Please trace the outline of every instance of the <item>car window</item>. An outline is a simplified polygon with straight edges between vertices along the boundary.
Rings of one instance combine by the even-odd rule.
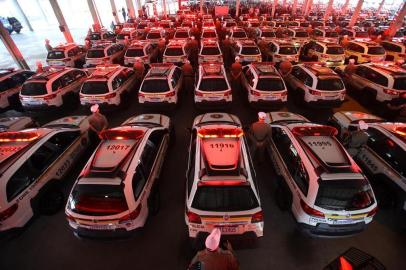
[[[72,49],[68,51],[68,57],[73,57],[75,55],[75,51],[76,50]]]
[[[380,85],[386,87],[388,86],[388,80],[385,76],[378,72],[374,70],[370,69],[369,69],[367,73],[366,71],[365,78],[368,80],[372,82]]]
[[[52,90],[53,92],[57,91],[63,87],[60,79],[61,78],[57,79],[52,83]]]
[[[113,79],[112,84],[113,89],[115,90],[121,86],[122,86],[124,82],[129,78],[126,76],[121,72]]]
[[[14,88],[18,86],[18,83],[14,80],[12,78],[8,78],[3,80],[0,82],[0,93],[10,89]]]
[[[248,83],[252,88],[254,84],[254,76],[249,68],[248,68],[245,74],[246,75],[246,79]]]
[[[190,194],[193,185],[195,172],[195,168],[196,148],[196,139],[197,133],[195,129],[194,129],[191,136],[189,150],[189,156],[188,171],[187,180],[188,194]]]
[[[65,87],[69,85],[73,82],[74,82],[74,79],[69,72],[68,72],[59,79],[61,83],[62,87]]]
[[[133,177],[132,182],[133,193],[136,200],[138,199],[145,185],[146,181],[143,170],[143,165],[141,164],[139,164],[136,169],[136,171]]]
[[[382,42],[381,45],[385,50],[395,52],[401,53],[402,49],[400,45],[399,47],[398,45],[387,42]]]
[[[313,47],[314,50],[320,53],[324,53],[324,47],[316,43],[315,43]]]
[[[158,150],[157,146],[150,140],[148,140],[143,150],[140,160],[143,165],[145,176],[148,179],[151,173],[155,161],[157,156]]]

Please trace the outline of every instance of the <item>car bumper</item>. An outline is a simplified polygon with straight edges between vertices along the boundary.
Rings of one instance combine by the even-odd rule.
[[[55,105],[41,104],[32,105],[34,104],[23,104],[22,107],[26,110],[30,111],[49,110],[56,109],[59,108]]]
[[[309,106],[318,107],[330,108],[331,107],[338,107],[342,105],[343,101],[344,100],[339,99],[335,99],[333,100],[323,100],[309,101],[308,104]]]
[[[250,101],[250,105],[254,108],[263,109],[268,109],[278,107],[282,107],[285,103],[286,105],[286,101],[280,100],[274,100],[270,101],[266,100],[259,100],[257,101]]]
[[[101,110],[105,111],[116,110],[118,107],[119,109],[119,104],[112,104],[104,102],[102,103],[97,103],[98,104],[101,109]],[[81,106],[86,109],[89,109],[92,105],[97,104],[95,103],[82,103],[81,101]]]
[[[147,108],[159,108],[168,109],[172,110],[176,108],[177,104],[178,103],[170,102],[156,102],[144,101],[143,103],[139,103],[142,107]]]
[[[120,228],[112,230],[93,230],[81,227],[77,227],[79,228],[73,230],[74,234],[79,237],[88,238],[119,238],[128,237],[132,235],[135,231],[128,231],[124,228]]]
[[[299,223],[299,230],[304,234],[309,236],[318,237],[340,237],[351,236],[359,233],[365,230],[368,225],[364,222],[358,222],[358,223],[343,225],[331,225],[324,223],[319,223],[315,226],[307,225],[309,224]]]
[[[396,104],[394,105],[404,104],[406,103],[406,99],[404,98],[395,98],[389,101],[386,102],[392,105]]]
[[[223,100],[215,101],[208,101],[204,100],[202,101],[195,101],[196,106],[197,108],[208,109],[212,109],[210,108],[217,109],[226,108],[230,107],[232,102],[230,101]]]

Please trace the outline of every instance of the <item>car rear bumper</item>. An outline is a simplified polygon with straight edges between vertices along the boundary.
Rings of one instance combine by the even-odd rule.
[[[299,230],[306,235],[317,237],[342,237],[354,235],[359,233],[365,230],[368,225],[364,222],[353,223],[355,224],[341,225],[331,225],[324,223],[319,223],[315,226],[307,225],[309,224],[299,223]]]
[[[48,110],[57,109],[58,107],[54,105],[40,104],[35,105],[31,104],[22,104],[22,106],[25,110],[32,111]]]
[[[277,107],[282,107],[285,103],[286,105],[286,101],[278,100],[269,101],[265,100],[260,100],[256,101],[251,101],[250,104],[253,108],[262,109],[267,109]]]
[[[343,102],[344,101],[340,99],[337,99],[333,100],[319,100],[307,102],[309,106],[318,107],[323,107],[327,108],[332,107],[340,107]]]
[[[119,104],[112,104],[104,102],[102,103],[97,103],[98,104],[101,109],[101,110],[106,111],[117,110],[115,109],[119,108]],[[95,103],[82,103],[81,101],[81,106],[86,109],[89,109],[92,105],[97,104]]]
[[[206,109],[212,109],[210,108],[217,109],[226,108],[230,107],[232,102],[230,101],[223,100],[215,101],[208,101],[204,100],[202,101],[195,101],[195,104],[197,108]]]
[[[172,110],[176,108],[177,104],[178,103],[170,102],[165,102],[167,101],[161,102],[153,102],[145,101],[142,103],[138,103],[145,108],[160,108]]]
[[[76,228],[78,229],[73,229],[74,234],[78,237],[89,238],[119,238],[128,237],[132,235],[136,230],[132,231],[128,231],[124,228],[120,228],[112,230],[93,230],[81,227]]]

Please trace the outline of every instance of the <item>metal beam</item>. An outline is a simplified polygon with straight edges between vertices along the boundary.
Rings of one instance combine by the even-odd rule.
[[[381,11],[385,2],[385,0],[382,0],[376,12],[376,14],[379,14]]]
[[[134,5],[132,1],[133,0],[126,0],[126,4],[128,11],[128,17],[134,19],[135,17],[135,10]]]
[[[200,0],[200,15],[203,15],[203,4],[204,0]]]
[[[27,25],[30,31],[33,31],[33,29],[28,19],[20,5],[18,1],[16,0],[12,0],[16,8],[23,18],[24,21]]]
[[[278,0],[274,0],[272,6],[272,10],[271,17],[274,18],[275,17],[277,2],[278,4]]]
[[[166,18],[167,17],[167,13],[166,0],[162,0],[163,12],[164,17]]]
[[[292,11],[292,15],[296,15],[297,7],[298,0],[294,0],[293,3]]]
[[[60,31],[64,34],[65,38],[68,43],[73,43],[74,41],[71,34],[69,29],[67,25],[62,12],[57,1],[58,0],[49,0],[52,8],[58,21]]]
[[[359,16],[360,11],[361,11],[364,0],[358,0],[358,2],[353,14],[349,23],[348,27],[351,28],[354,26]]]
[[[331,13],[333,6],[333,4],[334,0],[329,0],[325,13],[324,17],[324,21],[327,21]]]
[[[115,0],[110,0],[110,2],[112,10],[112,14],[114,18],[116,24],[119,24],[120,22],[117,12],[116,3],[115,5]]]
[[[404,20],[404,19],[406,16],[406,2],[405,0],[401,9],[399,9],[399,10],[395,18],[394,18],[387,31],[387,36],[391,38],[392,37],[395,35],[398,30],[402,27]]]
[[[349,1],[351,0],[346,0],[346,1],[342,7],[341,12],[343,14],[345,14],[347,11],[349,5]]]
[[[308,0],[307,3],[306,7],[305,8],[305,16],[306,16],[310,13],[312,5],[313,5],[313,0]]]
[[[90,12],[93,20],[93,24],[97,27],[94,28],[100,28],[100,27],[102,24],[99,16],[98,15],[97,8],[96,8],[94,0],[87,0],[88,5],[89,9]]]
[[[29,67],[26,62],[21,53],[14,42],[9,33],[7,29],[5,29],[2,22],[0,20],[0,37],[3,42],[5,46],[16,63],[21,69],[28,69],[29,71]]]
[[[238,19],[240,8],[240,0],[236,0],[236,13],[235,17],[237,17]]]
[[[143,15],[143,11],[141,3],[141,0],[136,0],[137,7],[138,11],[138,15],[135,15],[138,17]]]

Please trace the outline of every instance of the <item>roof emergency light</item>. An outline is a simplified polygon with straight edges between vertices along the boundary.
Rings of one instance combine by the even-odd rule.
[[[329,126],[321,126],[317,125],[319,126],[298,126],[293,128],[292,131],[293,134],[300,137],[305,136],[336,136],[338,133],[337,129],[333,127]]]
[[[144,131],[137,129],[123,129],[119,128],[121,129],[110,129],[102,131],[99,135],[101,139],[108,140],[130,140],[139,139],[144,135]]]
[[[204,128],[199,130],[197,135],[201,138],[237,138],[242,137],[244,133],[242,129],[240,128]]]
[[[0,134],[0,142],[30,142],[36,140],[40,135],[36,132],[3,132],[1,133]]]

